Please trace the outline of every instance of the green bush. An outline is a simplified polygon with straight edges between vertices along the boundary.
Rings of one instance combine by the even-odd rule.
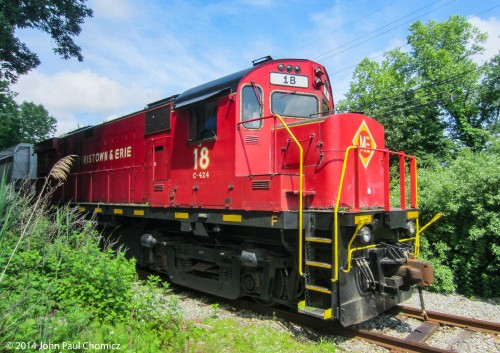
[[[130,341],[130,346],[134,352],[138,351],[155,352],[177,352],[182,351],[187,338],[187,333],[182,326],[182,312],[176,296],[166,296],[165,294],[168,290],[168,286],[167,282],[160,284],[160,277],[150,276],[145,284],[134,286],[132,305],[132,313],[130,323],[130,328],[132,332],[142,333],[133,336]]]
[[[99,248],[100,238],[89,221],[85,221],[68,208],[63,208],[37,219],[32,232],[21,241],[5,272],[5,276],[0,284],[0,295],[4,298],[0,304],[0,336],[7,341],[22,338],[45,340],[47,335],[56,340],[73,339],[75,333],[89,325],[90,320],[96,320],[113,322],[129,320],[130,312],[130,302],[132,295],[132,290],[136,277],[134,262],[125,258],[123,252],[103,251]],[[19,237],[19,233],[12,229],[0,239],[0,268],[4,269]]]
[[[163,352],[184,350],[185,334],[182,329],[181,313],[175,296],[165,295],[167,285],[159,286],[159,278],[152,278],[145,284],[138,281],[134,261],[126,258],[121,250],[116,251],[108,247],[103,248],[104,241],[95,228],[94,222],[87,220],[75,210],[65,207],[51,210],[46,199],[37,199],[32,195],[17,195],[11,186],[0,183],[0,352],[4,349],[7,342],[71,342],[115,343],[120,345],[120,351],[135,352]],[[30,347],[33,352],[37,347]]]
[[[439,242],[433,246],[430,246],[426,238],[422,236],[421,241],[421,258],[428,261],[432,264],[434,271],[434,283],[429,287],[429,291],[441,293],[451,293],[456,291],[456,287],[452,270],[449,266],[446,265],[446,258],[444,258],[442,250],[448,248],[446,244]]]
[[[500,291],[500,216],[500,150],[498,144],[493,144],[489,150],[478,153],[473,153],[466,149],[460,151],[454,160],[445,165],[419,170],[421,219],[427,220],[440,211],[445,216],[424,232],[428,242],[423,242],[422,256],[432,261],[436,267],[437,282],[435,288],[444,291],[451,291],[455,285],[458,292],[469,296],[496,297]],[[453,277],[453,283],[451,283],[450,270]]]
[[[100,236],[87,224],[80,232],[68,230],[66,234],[60,234],[54,241],[45,265],[46,275],[54,276],[54,285],[53,292],[58,300],[65,303],[81,305],[94,312],[97,317],[103,321],[122,321],[130,316],[130,302],[132,295],[131,289],[136,278],[135,261],[126,259],[123,252],[115,252],[110,249],[101,250],[99,246]]]

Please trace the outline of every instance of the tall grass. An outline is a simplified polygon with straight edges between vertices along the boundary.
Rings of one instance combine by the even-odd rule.
[[[49,184],[52,179],[61,182],[67,181],[66,180],[75,156],[72,154],[61,159],[54,165],[45,181],[38,197],[31,194],[24,200],[30,202],[32,198],[35,200],[32,212],[30,212],[25,224],[21,225],[21,231],[16,244],[12,250],[9,258],[0,276],[0,283],[1,283],[10,264],[19,246],[23,240],[27,232],[31,231],[35,228],[42,214],[38,213],[40,203],[46,203],[51,193],[44,194],[48,187],[52,191]],[[15,209],[21,211],[26,210],[26,207],[8,207],[8,204],[4,204],[1,208],[5,209],[6,208],[8,212],[8,217],[2,224],[2,229],[8,227],[12,219],[10,210]],[[22,200],[24,199],[15,196],[13,201]],[[2,183],[6,184],[6,177],[2,178]],[[9,194],[7,190],[4,193]]]
[[[175,299],[164,297],[165,289],[153,281],[145,285],[138,282],[134,261],[126,258],[123,251],[116,249],[97,231],[95,222],[86,218],[74,209],[67,207],[51,208],[49,200],[54,190],[65,179],[70,167],[72,156],[59,161],[44,182],[40,193],[16,193],[12,185],[0,181],[0,351],[4,350],[8,342],[68,342],[119,343],[122,351],[144,351],[168,351],[167,347],[182,347],[180,315]],[[151,305],[162,310],[150,311]],[[33,351],[41,347],[30,347]],[[154,332],[155,327],[162,331]]]

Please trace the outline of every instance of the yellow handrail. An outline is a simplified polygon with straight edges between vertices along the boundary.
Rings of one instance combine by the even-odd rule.
[[[417,234],[420,234],[422,232],[429,226],[443,216],[443,214],[439,212],[439,213],[436,214],[427,224],[417,231]]]
[[[287,131],[296,145],[299,149],[299,219],[298,223],[299,235],[299,259],[298,257],[299,265],[299,275],[303,276],[302,250],[303,244],[302,245],[303,223],[303,149],[301,145],[289,128],[283,119],[279,114],[275,114]]]
[[[338,256],[338,212],[340,203],[340,199],[347,165],[347,161],[349,153],[352,149],[357,149],[359,146],[350,146],[346,149],[345,153],[341,175],[339,183],[338,192],[337,198],[334,211],[334,242],[333,246],[334,260],[334,275],[331,282],[335,282],[339,280]]]
[[[416,228],[418,229],[416,232],[416,243],[417,243],[415,252],[415,256],[417,256],[418,257],[420,253],[420,241],[419,237],[422,232],[433,223],[435,222],[443,216],[443,214],[441,213],[437,213],[431,220],[420,229]]]
[[[437,213],[430,221],[421,228],[420,227],[419,219],[417,216],[416,223],[415,246],[415,255],[417,258],[420,254],[420,233],[421,233],[429,226],[443,216],[443,214],[441,213]],[[415,184],[415,208],[418,208],[418,175],[417,164],[416,159],[413,159],[414,166]]]

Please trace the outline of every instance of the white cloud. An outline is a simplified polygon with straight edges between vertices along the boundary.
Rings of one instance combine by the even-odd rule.
[[[345,17],[342,12],[341,6],[337,4],[329,8],[321,9],[321,11],[315,12],[309,15],[311,21],[317,25],[324,31],[328,31],[330,32],[335,31],[339,31],[345,28]]]
[[[133,10],[131,5],[129,1],[123,0],[95,0],[91,2],[89,7],[93,9],[95,17],[101,17],[112,20],[124,21],[132,18]]]
[[[477,27],[483,32],[488,33],[488,39],[485,45],[486,50],[481,59],[491,59],[494,55],[499,54],[500,48],[500,20],[494,17],[484,20],[477,17],[473,17],[468,21],[472,24]]]
[[[15,86],[14,90],[20,92],[16,99],[18,101],[33,101],[44,106],[58,121],[58,133],[66,132],[70,129],[85,125],[99,123],[112,114],[124,114],[143,107],[147,102],[157,99],[161,93],[154,89],[147,89],[133,84],[125,85],[106,77],[98,75],[88,70],[77,72],[62,71],[50,76],[36,71],[22,77]],[[76,117],[83,115],[87,117],[84,122]]]

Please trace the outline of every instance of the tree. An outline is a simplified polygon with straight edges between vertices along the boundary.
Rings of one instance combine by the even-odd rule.
[[[0,126],[0,150],[1,150],[19,143],[35,143],[48,138],[54,135],[56,130],[56,119],[49,115],[48,111],[41,105],[37,105],[31,102],[24,102],[20,105],[17,105],[13,98],[14,94],[7,89],[0,91],[0,115],[2,123]]]
[[[83,60],[80,47],[74,43],[73,36],[77,36],[81,31],[81,26],[86,17],[92,17],[93,11],[85,6],[86,0],[0,0],[0,60],[1,64],[0,79],[14,83],[20,75],[25,74],[40,64],[38,56],[16,37],[14,30],[28,28],[41,30],[49,34],[55,42],[54,52],[65,59],[76,57],[79,61]]]
[[[37,105],[35,103],[25,101],[18,108],[20,124],[19,129],[20,140],[23,142],[34,143],[47,139],[55,134],[57,121],[54,117],[49,115],[48,111],[41,104]]]
[[[17,110],[18,106],[14,100],[14,93],[11,92],[8,87],[8,83],[0,80],[0,122],[1,120],[0,129],[0,151],[17,143],[18,139],[16,134],[17,128]]]
[[[423,83],[428,86],[427,91],[435,100],[437,106],[442,111],[452,137],[466,146],[478,151],[488,139],[482,128],[483,120],[479,113],[480,79],[483,71],[473,59],[474,55],[482,53],[484,49],[480,44],[485,42],[487,35],[481,32],[463,17],[459,16],[453,16],[447,21],[442,23],[430,22],[427,26],[418,21],[410,27],[411,33],[408,37],[408,42],[413,48],[411,54],[417,63],[416,68]]]
[[[500,55],[496,55],[490,62],[485,65],[485,76],[482,85],[483,89],[481,90],[480,107],[480,112],[482,119],[488,122],[488,128],[491,133],[498,136],[500,133]]]
[[[418,89],[418,80],[410,69],[411,59],[407,54],[398,50],[394,50],[385,54],[385,60],[381,63],[365,59],[359,64],[354,73],[350,90],[347,94],[347,99],[337,104],[337,109],[344,110],[361,111],[373,117],[385,126],[386,134],[386,146],[393,150],[401,151],[421,157],[428,156],[443,158],[450,148],[450,140],[444,135],[445,125],[436,106],[427,104],[428,98],[423,91]]]
[[[387,144],[391,149],[402,150],[421,157],[442,159],[454,147],[466,146],[479,151],[486,143],[488,136],[485,126],[491,123],[491,109],[495,104],[484,106],[484,114],[481,114],[482,84],[483,68],[473,60],[474,56],[483,52],[482,44],[487,36],[460,16],[453,16],[441,23],[431,21],[426,25],[419,21],[412,24],[409,29],[408,42],[411,48],[409,52],[404,52],[399,49],[386,52],[381,63],[365,59],[356,67],[350,89],[345,100],[338,104],[339,109],[363,111],[378,120],[386,126]],[[487,77],[497,77],[493,74]]]

